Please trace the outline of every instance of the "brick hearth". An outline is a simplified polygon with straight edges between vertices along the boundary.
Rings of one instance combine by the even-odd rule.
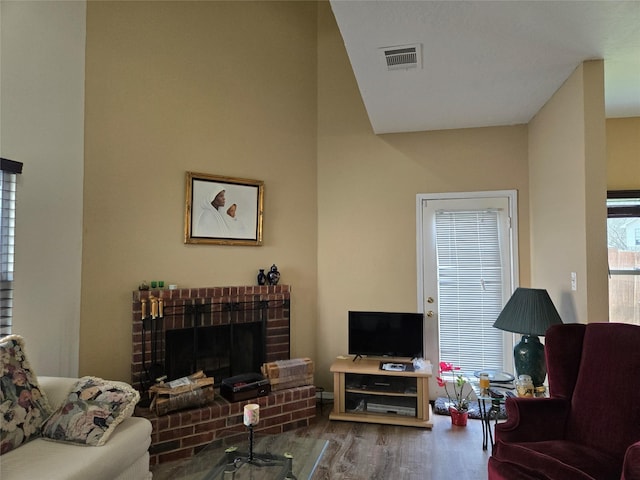
[[[246,432],[246,428],[243,424],[243,406],[248,403],[258,403],[260,407],[260,423],[254,431],[269,434],[277,434],[297,428],[308,426],[315,417],[316,413],[315,386],[303,386],[270,393],[266,396],[241,402],[229,402],[217,393],[213,403],[204,407],[172,413],[159,417],[148,409],[136,408],[136,415],[148,418],[153,426],[150,453],[150,466],[162,463],[191,457],[211,442],[239,432]]]

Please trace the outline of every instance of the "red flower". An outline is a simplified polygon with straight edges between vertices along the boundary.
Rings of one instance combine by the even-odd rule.
[[[448,362],[440,362],[439,365],[440,372],[448,372],[453,370],[454,368],[453,364]]]
[[[448,362],[440,362],[439,365],[440,371],[441,373],[446,372],[452,372],[456,370],[460,370],[460,367],[455,367],[452,363]]]

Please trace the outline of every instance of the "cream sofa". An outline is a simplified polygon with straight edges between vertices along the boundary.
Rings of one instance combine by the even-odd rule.
[[[148,449],[150,445],[152,426],[146,418],[130,417],[121,422],[103,446],[83,446],[56,442],[38,438],[0,456],[0,479],[5,480],[143,480],[151,479]],[[39,385],[45,393],[52,408],[56,409],[64,400],[78,379],[57,377],[38,377]]]

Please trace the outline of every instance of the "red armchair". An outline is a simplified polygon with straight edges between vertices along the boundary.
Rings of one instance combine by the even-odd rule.
[[[554,325],[546,333],[546,353],[550,398],[508,398],[506,402],[508,421],[496,425],[495,432],[496,441],[488,465],[489,480],[640,480],[640,326],[610,323]]]

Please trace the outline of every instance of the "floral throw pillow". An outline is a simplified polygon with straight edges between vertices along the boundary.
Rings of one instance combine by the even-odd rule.
[[[126,383],[110,381],[88,376],[80,379],[74,386],[64,402],[46,421],[42,429],[43,438],[69,443],[93,446],[101,446],[106,442],[117,426],[125,419],[131,416],[140,397],[139,392]]]
[[[31,368],[27,359],[24,347],[24,339],[18,335],[10,335],[0,340],[0,451],[0,455],[9,452],[30,440],[40,436],[41,427],[46,418],[51,414],[52,410],[44,393],[40,388],[36,376]]]

